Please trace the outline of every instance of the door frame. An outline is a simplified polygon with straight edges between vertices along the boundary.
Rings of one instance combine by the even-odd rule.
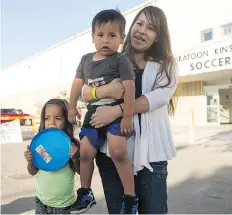
[[[205,123],[209,125],[220,125],[220,99],[219,90],[222,89],[227,89],[232,88],[232,84],[223,84],[225,85],[220,85],[208,86],[204,86],[204,94],[206,98],[206,114]],[[216,92],[217,94],[218,104],[214,106],[217,106],[217,112],[218,110],[217,117],[217,121],[216,123],[212,123],[207,121],[207,111],[209,106],[207,104],[207,93],[210,92]]]

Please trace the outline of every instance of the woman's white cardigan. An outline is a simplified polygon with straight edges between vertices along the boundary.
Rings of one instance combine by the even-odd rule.
[[[149,111],[141,114],[141,135],[140,132],[139,120],[137,114],[134,115],[134,127],[136,135],[129,138],[127,142],[128,153],[134,167],[134,174],[136,175],[138,171],[142,170],[145,167],[152,171],[154,171],[149,163],[154,162],[165,161],[171,159],[176,156],[176,150],[174,144],[171,130],[169,121],[168,108],[168,104],[175,91],[177,83],[176,76],[177,78],[177,71],[172,71],[173,75],[171,84],[167,87],[163,88],[157,88],[153,89],[159,67],[159,64],[152,62],[147,62],[142,78],[142,95],[148,99],[149,105]],[[165,76],[159,78],[156,86],[160,85],[161,86],[167,83],[167,77]],[[107,153],[108,157],[109,155],[107,144],[106,144],[101,148],[101,152]]]

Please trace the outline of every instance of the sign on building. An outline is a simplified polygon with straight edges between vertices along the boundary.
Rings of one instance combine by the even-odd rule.
[[[191,51],[182,53],[175,57],[178,63],[180,71],[179,74],[181,76],[190,75],[209,72],[232,69],[232,39],[231,39],[218,43],[216,43],[205,46],[195,49]]]

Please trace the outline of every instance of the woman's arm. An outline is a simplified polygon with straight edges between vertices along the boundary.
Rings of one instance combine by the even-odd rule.
[[[154,110],[154,109],[158,109],[168,104],[174,93],[176,89],[176,84],[173,85],[173,86],[162,88],[158,88],[151,91],[136,99],[135,102],[134,109],[134,113],[143,113]],[[123,103],[122,106],[123,108]]]
[[[175,76],[172,79],[172,81],[169,86],[161,88],[157,88],[157,87],[153,90],[136,99],[135,102],[134,109],[134,113],[143,113],[156,109],[158,109],[168,104],[176,89],[177,83]],[[97,88],[96,93],[97,97],[100,98],[111,98],[120,99],[124,93],[121,82],[119,80],[121,79],[114,79],[110,84],[102,86]],[[93,88],[85,85],[82,91],[82,96],[85,101],[88,102],[92,100],[92,92]],[[168,81],[166,77],[162,77],[155,86],[160,86],[165,85],[163,84]],[[115,108],[115,112],[116,110],[120,115],[120,112],[118,112],[118,108]],[[122,106],[123,108],[123,103]]]
[[[144,96],[141,96],[135,100],[134,111],[134,113],[144,113],[149,111],[149,103],[148,99]],[[123,109],[124,104],[121,104],[121,105]]]
[[[176,91],[177,83],[176,79],[173,76],[171,83],[170,82],[169,86],[163,87],[155,87],[155,89],[143,95],[145,96],[148,101],[148,111],[150,111],[161,108],[162,107],[169,104],[170,99],[171,99],[175,92]],[[162,81],[163,83],[167,82],[167,77],[163,77],[160,82],[157,83],[156,86],[163,86]]]
[[[85,102],[89,102],[93,100],[92,93],[93,87],[86,85],[84,85],[82,89],[82,94],[81,96],[82,98]],[[107,97],[107,88],[106,86],[108,85],[104,85],[99,87],[96,89],[96,97],[99,98],[103,99]]]
[[[166,88],[156,89],[136,99],[135,102],[134,109],[134,113],[144,113],[152,110],[155,109],[161,108],[163,106],[168,104],[171,97],[174,93],[175,91],[175,87],[170,87],[172,88]],[[105,106],[97,108],[96,112],[92,115],[91,125],[96,127],[97,128],[107,125],[116,119],[120,117],[122,117],[123,114],[121,109],[119,105],[115,105],[117,106]],[[123,109],[123,104],[121,104],[121,105]]]
[[[171,63],[168,69],[170,77],[168,79],[167,74],[163,72],[159,77],[158,75],[156,82],[154,86],[154,89],[138,98],[135,103],[134,113],[143,113],[157,109],[158,109],[166,105],[168,105],[172,97],[175,92],[177,85],[177,77],[178,69],[176,64]]]
[[[172,80],[172,81],[169,86],[161,88],[156,87],[151,91],[143,95],[135,100],[134,111],[134,113],[143,113],[154,110],[154,109],[158,109],[168,104],[176,89],[177,83],[175,76],[174,74]],[[108,124],[115,120],[116,119],[122,116],[122,112],[119,106],[115,106],[111,107],[109,106],[105,106],[107,107],[101,107],[96,110],[92,117],[91,124],[94,126],[100,127],[99,125],[103,126]],[[160,78],[156,85],[157,86],[162,86],[166,83],[168,79],[165,77],[161,77],[163,78]],[[121,104],[121,105],[123,109],[123,104]]]
[[[113,79],[109,84],[98,87],[97,86],[96,93],[96,97],[101,99],[108,98],[116,99],[120,99],[123,97],[124,93],[124,89],[120,79]],[[82,91],[81,96],[83,101],[88,102],[93,101],[92,94],[93,87],[92,87],[85,85],[84,85],[82,89]]]
[[[135,100],[134,111],[134,113],[144,113],[152,110],[156,108],[157,109],[162,107],[163,106],[168,104],[171,97],[175,91],[175,88],[164,88],[162,89],[156,89],[143,96],[140,97]],[[92,115],[91,125],[96,127],[97,128],[110,124],[112,122],[123,115],[122,111],[119,105],[115,105],[117,106],[105,106],[97,108],[96,112]],[[121,104],[121,105],[123,109],[123,104]]]
[[[119,105],[115,105],[117,106],[104,106],[97,108],[96,112],[92,115],[92,120],[90,121],[91,125],[96,127],[96,129],[109,124],[112,122],[116,119],[123,116],[122,110],[121,109]],[[134,113],[141,113],[148,112],[149,110],[149,103],[146,97],[145,96],[141,96],[135,100],[134,111]],[[123,109],[123,104],[121,104],[121,105]]]

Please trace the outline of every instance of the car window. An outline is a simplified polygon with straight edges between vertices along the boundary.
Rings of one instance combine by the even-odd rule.
[[[1,108],[0,113],[4,114],[8,114],[17,113],[18,114],[17,110],[15,109],[2,109]]]
[[[1,109],[1,111],[0,109],[1,113],[6,114],[4,113],[9,113],[9,109]]]
[[[15,111],[19,114],[23,114],[23,111],[19,109]]]

